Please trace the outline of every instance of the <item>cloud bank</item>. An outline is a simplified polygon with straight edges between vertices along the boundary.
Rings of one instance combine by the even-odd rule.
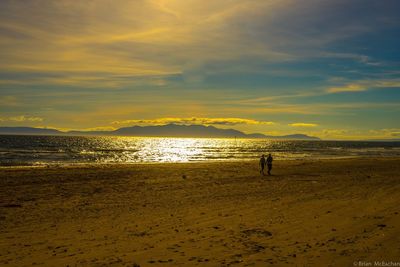
[[[44,118],[31,116],[19,115],[21,116],[4,117],[0,117],[0,122],[42,122]]]
[[[299,122],[301,123],[294,123],[288,124],[289,126],[296,127],[314,127],[318,126],[318,124],[310,123],[305,123]]]
[[[241,124],[254,125],[273,125],[275,122],[265,121],[260,121],[251,119],[235,118],[210,118],[193,117],[189,118],[164,118],[152,119],[138,120],[132,119],[134,120],[115,121],[111,124],[118,125],[142,125],[140,124],[147,125],[159,125],[170,124],[168,123],[191,125],[195,124],[200,125],[237,125]]]

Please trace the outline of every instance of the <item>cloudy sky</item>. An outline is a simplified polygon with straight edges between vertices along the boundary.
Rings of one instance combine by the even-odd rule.
[[[92,0],[84,1],[62,0],[1,0],[0,5],[0,126],[37,126],[64,129],[109,129],[132,125],[146,125],[170,123],[202,124],[268,134],[304,133],[331,139],[400,138],[400,0],[325,0],[209,0]]]

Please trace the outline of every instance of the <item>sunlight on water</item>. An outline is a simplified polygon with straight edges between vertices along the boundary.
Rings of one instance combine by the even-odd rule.
[[[186,162],[197,155],[197,156],[203,154],[203,149],[198,147],[198,140],[192,139],[165,139],[161,146],[157,152],[158,155],[160,155],[160,161]]]
[[[0,166],[21,165],[96,163],[136,163],[169,162],[217,161],[252,160],[257,160],[261,154],[273,153],[275,159],[310,159],[364,156],[400,156],[400,142],[314,141],[304,141],[245,139],[218,139],[196,138],[152,138],[130,137],[85,137],[63,136],[0,136]]]

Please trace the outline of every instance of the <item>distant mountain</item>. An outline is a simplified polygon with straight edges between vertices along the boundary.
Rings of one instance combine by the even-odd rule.
[[[0,127],[0,134],[5,134],[24,135],[56,135],[63,134],[63,132],[53,129],[42,128],[24,127]]]
[[[166,124],[168,125],[156,126],[136,126],[120,128],[114,131],[73,131],[63,132],[53,129],[36,128],[26,127],[0,127],[0,134],[31,135],[66,135],[85,136],[89,135],[94,136],[94,135],[101,136],[140,136],[159,137],[163,136],[172,137],[190,137],[213,138],[242,138],[275,139],[309,140],[320,140],[319,138],[305,135],[303,134],[299,134],[280,136],[271,136],[258,133],[250,134],[246,134],[240,131],[232,129],[221,129],[213,126],[193,125],[188,125]]]
[[[138,126],[128,127],[119,129],[113,132],[117,135],[130,136],[157,136],[180,137],[208,137],[212,138],[219,137],[232,137],[245,138],[248,136],[242,132],[232,129],[220,129],[212,126],[194,125],[185,125],[167,124],[169,125],[155,126],[143,126],[145,127]]]

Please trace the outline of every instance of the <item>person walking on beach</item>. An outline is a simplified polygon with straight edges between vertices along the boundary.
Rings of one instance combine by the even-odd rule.
[[[259,162],[260,168],[260,175],[261,173],[264,177],[265,173],[264,175],[264,170],[266,162],[265,157],[266,156],[262,155]]]
[[[272,158],[271,154],[269,154],[266,161],[267,163],[268,171],[268,175],[271,175],[272,165],[273,158]]]

